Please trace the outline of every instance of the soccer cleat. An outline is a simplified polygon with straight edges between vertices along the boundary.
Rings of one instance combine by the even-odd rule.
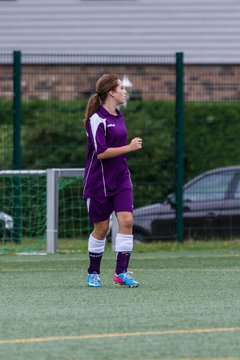
[[[88,274],[87,279],[88,285],[89,287],[93,287],[96,288],[101,287],[101,281],[100,277],[98,273],[95,272],[91,274]]]
[[[139,282],[136,281],[131,277],[129,272],[124,272],[122,273],[117,275],[117,274],[114,275],[114,279],[115,286],[121,286],[133,288],[133,287],[137,287],[139,286]]]

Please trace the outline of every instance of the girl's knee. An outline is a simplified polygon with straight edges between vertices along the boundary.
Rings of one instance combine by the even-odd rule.
[[[126,214],[119,219],[118,218],[119,222],[119,226],[122,228],[128,229],[131,230],[133,225],[133,217],[131,213],[127,214]]]
[[[108,232],[109,228],[109,221],[105,221],[103,222],[95,223],[94,226],[93,236],[101,240],[105,238]]]

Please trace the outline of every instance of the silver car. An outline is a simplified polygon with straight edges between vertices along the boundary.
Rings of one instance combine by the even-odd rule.
[[[12,216],[9,215],[3,212],[0,212],[0,221],[3,221],[4,223],[5,230],[6,229],[10,230],[13,229],[13,220]]]
[[[183,212],[184,234],[184,238],[206,238],[228,238],[240,236],[240,166],[231,166],[210,170],[196,177],[185,185],[183,191]],[[175,209],[176,205],[175,198],[175,194],[170,194],[163,203],[158,203],[134,209],[134,234],[136,240],[147,241],[156,239],[163,240],[172,240],[176,239],[176,222]]]

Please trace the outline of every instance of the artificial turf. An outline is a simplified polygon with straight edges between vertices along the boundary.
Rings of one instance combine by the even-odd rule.
[[[86,280],[87,254],[83,253],[79,254],[62,254],[39,256],[1,255],[0,260],[0,356],[1,360],[45,359],[88,360],[119,360],[196,359],[240,359],[240,250],[236,249],[205,250],[161,251],[135,252],[132,258],[130,269],[134,271],[134,278],[142,283],[138,289],[115,288],[112,283],[115,261],[113,252],[108,248],[102,262],[102,289],[92,289],[87,287]]]

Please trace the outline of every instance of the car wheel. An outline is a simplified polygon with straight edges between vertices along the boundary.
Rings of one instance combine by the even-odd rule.
[[[134,243],[145,243],[150,241],[146,234],[142,233],[144,232],[139,231],[135,230],[137,231],[133,231],[134,239]]]

